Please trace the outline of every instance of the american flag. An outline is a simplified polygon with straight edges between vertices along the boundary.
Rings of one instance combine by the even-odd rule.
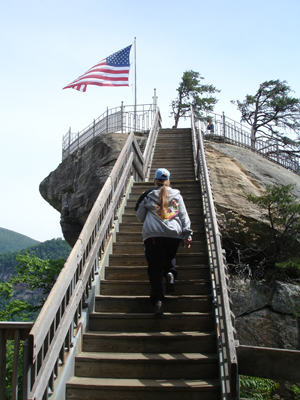
[[[117,52],[102,60],[97,64],[91,68],[85,73],[71,83],[62,89],[73,88],[82,92],[86,92],[87,85],[108,86],[128,86],[130,63],[129,56],[132,44],[131,45]]]

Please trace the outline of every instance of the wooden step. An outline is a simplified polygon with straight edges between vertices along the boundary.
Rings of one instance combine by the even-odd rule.
[[[201,215],[201,212],[197,213],[190,212],[192,213],[188,213],[191,223],[192,227],[192,229],[194,224],[199,224],[204,223],[203,215]],[[131,214],[127,214],[123,215],[122,219],[122,223],[126,223],[130,224],[134,222],[138,221],[136,216],[135,213],[129,213]]]
[[[203,208],[201,195],[200,192],[198,197],[191,198],[185,195],[184,202],[187,209],[188,210],[193,208],[201,212],[202,213],[203,212]],[[135,210],[134,209],[136,204],[136,200],[132,199],[133,200],[128,200],[127,203],[125,210],[126,213],[134,212],[135,214]]]
[[[160,152],[157,152],[153,158],[152,164],[156,164],[154,163],[160,164],[160,168],[167,164],[176,167],[180,162],[181,161],[185,162],[189,161],[192,164],[194,164],[193,154],[191,149],[180,149],[172,150],[172,149],[168,147],[166,148],[162,148]]]
[[[114,243],[113,248],[113,254],[144,254],[144,247],[143,242],[139,241],[141,242],[133,242],[129,243],[125,242],[122,243],[118,242],[119,243]],[[198,252],[204,252],[208,249],[206,243],[193,241],[191,245],[191,248],[184,247],[181,245],[178,250],[178,254],[187,254],[191,252],[191,251]]]
[[[151,171],[150,176],[150,177],[154,176],[154,172],[159,168],[165,168],[169,170],[170,174],[170,181],[175,180],[174,175],[173,175],[175,171],[179,171],[181,166],[182,168],[182,174],[176,179],[180,179],[184,178],[188,179],[194,179],[194,175],[187,175],[186,176],[185,171],[193,171],[194,167],[194,162],[190,159],[188,155],[186,155],[182,154],[182,157],[178,157],[177,156],[175,160],[170,160],[166,159],[162,154],[161,158],[155,159],[153,159],[153,163],[152,163],[150,171]]]
[[[183,150],[174,154],[174,152],[167,148],[168,149],[162,149],[161,153],[156,155],[153,159],[152,163],[151,168],[156,164],[159,168],[164,168],[167,164],[172,167],[176,168],[180,165],[181,161],[185,164],[187,163],[190,165],[194,165],[193,155],[192,155],[191,151],[187,150]],[[172,171],[170,171],[171,175],[172,177]]]
[[[66,388],[66,394],[68,399],[77,400],[158,400],[215,400],[220,400],[220,387],[219,380],[215,379],[211,380],[193,380],[189,379],[171,380],[132,379],[94,378],[75,377],[68,382]]]
[[[101,378],[134,379],[199,379],[197,378],[205,379],[214,378],[218,373],[218,358],[217,354],[188,353],[164,353],[159,354],[153,353],[140,353],[136,352],[132,353],[104,352],[91,352],[85,353],[83,352],[76,357],[75,364],[75,376]]]
[[[174,165],[174,167],[178,166],[178,161],[183,162],[185,166],[186,165],[194,165],[194,161],[192,157],[191,158],[192,154],[190,150],[180,150],[180,157],[175,156],[175,159],[173,154],[172,153],[170,157],[166,156],[166,153],[171,149],[162,149],[160,153],[158,153],[154,156],[152,161],[151,168],[158,167],[156,168],[161,168],[164,163],[166,162],[169,164]]]
[[[162,353],[176,353],[180,349],[181,352],[186,353],[194,349],[193,351],[209,353],[216,352],[217,340],[215,332],[168,332],[162,333],[156,332],[148,333],[122,333],[107,332],[103,333],[91,331],[83,335],[83,352],[91,352],[119,352]]]
[[[185,331],[208,332],[215,329],[214,313],[187,312],[177,313],[166,313],[161,316],[155,316],[154,314],[144,313],[137,313],[133,314],[127,313],[91,313],[90,318],[90,330],[95,331],[95,330],[103,332],[107,331],[122,332],[172,332]]]
[[[193,199],[185,201],[185,203],[186,209],[188,213],[191,220],[203,220],[204,215],[203,214],[203,210],[202,205],[197,206],[198,199]],[[136,217],[136,213],[135,208],[136,202],[134,201],[130,203],[127,203],[127,205],[125,209],[125,215],[123,215],[122,221],[127,219],[123,217],[134,216]]]
[[[201,188],[197,186],[193,185],[182,187],[184,186],[174,184],[171,181],[171,187],[175,189],[179,190],[184,199],[184,200],[201,198]],[[135,200],[135,196],[141,195],[143,192],[149,189],[154,187],[154,183],[152,181],[151,184],[146,186],[147,185],[139,185],[141,186],[134,185],[131,191],[131,195],[130,198],[133,202]]]
[[[139,232],[118,232],[116,239],[116,242],[137,242],[141,241],[142,243],[142,238],[141,231]],[[193,241],[200,241],[205,242],[206,240],[206,235],[204,231],[204,229],[200,232],[193,230]]]
[[[150,292],[150,285],[148,280],[141,281],[133,280],[132,281],[128,280],[117,281],[113,280],[105,280],[107,279],[101,281],[101,295],[114,295],[135,296],[139,296],[148,295]],[[191,295],[211,294],[211,284],[210,280],[201,279],[199,280],[176,280],[175,285],[175,290],[174,294],[176,295],[193,294]]]
[[[176,187],[184,189],[186,187],[195,187],[200,188],[200,182],[194,179],[188,179],[183,177],[180,179],[176,180],[172,180],[172,184],[173,184],[175,188],[175,184],[176,186]],[[138,187],[147,187],[149,188],[153,186],[153,181],[146,182],[142,181],[140,182],[135,182],[133,187],[135,188]]]
[[[187,186],[183,188],[178,185],[174,186],[176,185],[171,184],[171,187],[179,190],[184,200],[193,199],[201,199],[201,192],[200,187],[194,186]],[[137,198],[145,191],[153,187],[154,187],[154,185],[152,181],[151,185],[145,186],[138,186],[134,185],[131,192],[131,200],[134,201],[137,195]]]
[[[200,189],[195,187],[190,187],[192,188],[186,188],[185,191],[184,191],[179,188],[178,189],[183,198],[184,202],[186,202],[192,200],[197,201],[202,200],[201,195]],[[132,189],[132,193],[131,198],[132,202],[136,202],[142,193],[146,191],[148,189],[147,187],[143,188],[137,189],[135,187]],[[152,185],[148,188],[153,187],[153,183]]]
[[[100,295],[95,297],[95,312],[111,312],[134,313],[153,313],[153,307],[148,296],[130,296]],[[164,311],[173,313],[176,312],[212,312],[213,308],[212,303],[212,295],[208,294],[209,295],[182,295],[178,296],[174,295],[166,295],[164,301]]]
[[[105,269],[105,279],[110,280],[143,280],[147,278],[147,266],[107,266]],[[178,279],[185,280],[206,279],[210,279],[210,273],[208,265],[186,265],[185,267],[176,267],[178,274]]]
[[[109,257],[109,266],[141,266],[147,265],[145,257],[143,254],[125,254],[121,255],[117,254],[111,254]],[[208,264],[208,256],[207,252],[197,253],[192,253],[187,254],[177,254],[176,259],[177,265],[187,265]]]
[[[142,232],[143,224],[140,222],[136,221],[129,224],[125,223],[121,223],[119,226],[119,231],[122,232]],[[199,233],[204,232],[204,224],[202,223],[193,223],[192,226],[193,233],[195,231],[201,232]]]

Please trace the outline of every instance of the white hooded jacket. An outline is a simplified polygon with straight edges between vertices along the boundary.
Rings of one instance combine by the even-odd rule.
[[[159,198],[160,188],[155,188],[146,195],[141,202],[138,201],[136,208],[136,216],[140,222],[144,222],[142,235],[144,241],[149,238],[154,237],[167,237],[181,239],[190,239],[192,234],[191,225],[189,217],[182,197],[179,190],[167,187],[169,194],[168,200],[170,201],[165,220],[161,218],[159,210]]]

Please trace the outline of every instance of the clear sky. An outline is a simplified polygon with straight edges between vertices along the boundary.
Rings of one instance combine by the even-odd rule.
[[[83,129],[107,109],[121,104],[130,105],[134,103],[133,68],[130,76],[131,86],[120,88],[97,87],[89,86],[85,93],[63,88],[102,59],[131,44],[137,37],[137,104],[151,103],[155,87],[163,120],[163,127],[171,127],[174,121],[169,117],[171,101],[176,97],[176,91],[184,71],[191,69],[198,72],[205,78],[203,83],[212,84],[221,90],[215,112],[220,114],[224,111],[227,116],[238,121],[241,116],[229,100],[243,100],[246,94],[255,94],[261,82],[273,79],[286,80],[295,93],[294,97],[300,98],[300,0],[209,0],[154,0],[150,1],[132,0],[123,1],[83,0],[0,0],[0,74],[1,78],[0,101],[0,227],[12,230],[40,241],[62,237],[59,221],[61,216],[39,195],[39,183],[61,163],[62,136],[71,128],[75,132]]]

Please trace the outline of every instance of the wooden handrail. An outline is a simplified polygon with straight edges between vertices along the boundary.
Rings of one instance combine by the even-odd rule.
[[[102,256],[114,222],[116,213],[120,205],[124,195],[127,183],[132,174],[137,181],[145,179],[144,171],[148,169],[145,161],[150,159],[149,153],[158,129],[161,125],[161,119],[158,107],[148,138],[146,148],[143,155],[141,152],[133,132],[129,135],[125,144],[89,215],[80,235],[67,260],[30,333],[29,361],[33,364],[30,374],[31,379],[29,399],[42,400],[48,398],[48,387],[53,390],[55,376],[57,376],[59,363],[64,364],[66,354],[70,349],[74,332],[74,327],[79,326],[79,321],[93,282],[98,271],[99,260]]]
[[[161,116],[159,108],[157,108],[156,113],[154,119],[154,123],[151,128],[149,135],[149,139],[147,141],[143,155],[145,160],[144,162],[143,175],[146,176],[146,174],[150,159],[151,155],[152,148],[154,144],[155,137],[154,133],[160,126]]]
[[[300,351],[281,349],[260,347],[239,345],[237,349],[238,361],[238,371],[240,375],[245,375],[276,380],[295,382],[300,382]]]
[[[234,316],[231,310],[228,290],[226,270],[223,257],[223,252],[221,244],[221,237],[218,225],[211,184],[201,132],[196,132],[193,111],[191,107],[191,121],[194,146],[194,155],[198,157],[196,161],[199,180],[202,188],[203,204],[205,216],[208,242],[209,254],[217,315],[217,320],[220,337],[222,356],[222,364],[223,370],[222,374],[224,395],[226,399],[237,399],[238,395],[238,377],[236,347],[235,332],[233,325]]]
[[[26,341],[28,337],[30,331],[33,325],[33,322],[0,322],[0,400],[6,400],[6,340],[14,340],[14,359],[13,363],[12,384],[12,400],[18,400],[18,375],[19,359],[20,341]],[[24,360],[23,365],[23,393],[26,393],[27,375],[28,365],[26,357],[23,356]]]

